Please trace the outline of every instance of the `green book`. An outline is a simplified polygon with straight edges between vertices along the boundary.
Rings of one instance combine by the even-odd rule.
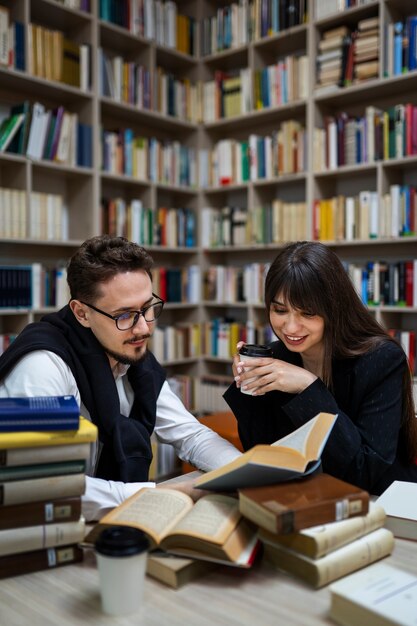
[[[85,472],[86,468],[86,460],[73,460],[75,461],[70,461],[32,465],[16,466],[6,467],[0,468],[0,482],[6,482],[36,478],[73,474],[77,474]]]
[[[18,131],[24,119],[24,114],[16,114],[11,116],[3,121],[0,127],[0,151],[5,151],[8,147],[15,135]]]

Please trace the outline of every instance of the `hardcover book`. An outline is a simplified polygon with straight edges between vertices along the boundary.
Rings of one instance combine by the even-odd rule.
[[[0,484],[0,505],[5,506],[65,497],[83,496],[85,489],[85,473],[80,473],[21,480],[7,481]]]
[[[41,524],[48,524],[60,522],[66,522],[78,520],[81,516],[81,496],[70,498],[58,498],[47,500],[1,507],[0,524],[0,530],[24,527]]]
[[[355,573],[334,584],[330,587],[331,597],[330,616],[335,622],[344,626],[355,626],[359,624],[370,626],[415,626],[417,611],[417,576],[388,564],[384,563],[377,563],[360,572]]]
[[[78,430],[80,413],[78,404],[73,396],[47,396],[43,397],[34,397],[0,398],[0,431],[5,432],[11,431]]]
[[[327,474],[322,473],[310,477],[269,486],[250,488],[239,490],[239,508],[243,516],[259,526],[272,533],[292,533],[322,523],[332,522],[367,513],[369,502],[369,493],[355,486]]]
[[[86,468],[86,460],[69,460],[69,461],[31,465],[27,465],[7,467],[0,467],[0,483],[2,483],[53,476],[76,474],[85,472]]]
[[[9,463],[7,459],[21,459],[23,454],[25,458],[35,458],[36,451],[45,448],[59,446],[63,447],[95,442],[98,435],[97,427],[91,422],[81,416],[79,419],[79,428],[76,430],[57,430],[31,431],[27,430],[17,431],[0,432],[0,465],[17,464],[15,463]],[[46,457],[52,461],[52,457]],[[52,456],[56,453],[51,451]],[[0,424],[2,419],[0,416]]]
[[[292,433],[270,445],[256,445],[239,457],[224,466],[211,471],[197,479],[195,486],[202,489],[223,490],[232,490],[248,487],[273,484],[307,475],[317,469],[320,465],[320,458],[325,445],[336,420],[337,415],[322,412]]]
[[[83,550],[74,544],[61,547],[53,547],[45,549],[0,557],[0,579],[2,579],[18,575],[40,571],[79,562],[83,560]]]
[[[78,520],[72,521],[66,521],[50,524],[43,524],[19,528],[15,528],[0,530],[0,556],[16,554],[64,545],[76,544],[82,541],[85,534],[85,519],[81,516]]]
[[[380,528],[318,559],[313,559],[282,546],[265,544],[264,553],[266,560],[283,570],[292,574],[308,583],[314,587],[319,588],[344,576],[373,563],[391,554],[394,546],[394,538],[392,533],[384,528]]]
[[[218,567],[216,563],[162,553],[155,552],[148,555],[147,561],[146,574],[171,587],[177,589],[188,583],[204,575],[209,573]]]
[[[417,484],[405,481],[394,481],[383,493],[377,500],[378,505],[384,508],[386,515],[385,527],[392,531],[395,537],[417,540]]]
[[[370,501],[368,513],[343,520],[318,525],[306,528],[298,532],[287,534],[277,534],[260,528],[259,537],[262,542],[274,545],[283,545],[290,549],[315,559],[330,553],[346,544],[383,526],[386,517],[384,509]]]
[[[218,494],[210,494],[199,499],[195,504],[189,496],[179,491],[161,488],[152,489],[143,488],[102,518],[85,539],[86,543],[93,543],[103,528],[109,525],[124,525],[136,527],[146,533],[152,548],[158,548],[174,554],[248,568],[252,565],[259,546],[255,527],[243,518],[239,511],[237,498]]]
[[[91,443],[76,443],[64,445],[51,445],[35,447],[29,447],[2,449],[1,434],[0,435],[0,475],[3,467],[9,467],[46,464],[70,461],[78,461],[83,460],[87,461],[90,455]]]

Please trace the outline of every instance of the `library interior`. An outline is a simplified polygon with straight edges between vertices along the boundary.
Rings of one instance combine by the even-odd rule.
[[[236,624],[345,625],[371,623],[414,626],[417,613],[417,481],[399,476],[381,495],[344,477],[331,475],[325,447],[339,421],[327,404],[311,420],[293,419],[294,433],[265,441],[250,437],[225,398],[235,382],[238,343],[269,345],[280,340],[263,292],[274,258],[291,242],[318,242],[336,254],[367,313],[405,354],[413,401],[417,408],[417,49],[417,6],[405,0],[0,0],[0,624],[104,624],[95,541],[107,525],[133,526],[142,531],[149,541],[143,599],[137,612],[117,615],[116,624]],[[171,445],[162,427],[149,426],[149,474],[144,489],[129,489],[91,521],[83,511],[94,455],[108,453],[105,417],[97,422],[81,387],[81,407],[92,415],[80,415],[79,399],[64,406],[55,386],[44,403],[10,397],[2,384],[2,360],[31,326],[66,309],[83,331],[68,335],[83,341],[89,330],[82,321],[84,313],[116,334],[152,323],[147,344],[170,389],[174,422],[181,409],[228,442],[217,465],[197,467],[183,447]],[[69,262],[86,241],[101,235],[124,238],[144,248],[153,259],[151,297],[110,315],[70,290],[83,276],[67,281]],[[239,395],[243,413],[263,399]],[[105,356],[125,370],[134,362],[117,361],[114,351]],[[192,483],[205,494],[189,498],[186,486]],[[126,406],[133,410],[129,392],[123,392]],[[87,389],[96,393],[100,378]],[[114,479],[103,472],[96,481]]]

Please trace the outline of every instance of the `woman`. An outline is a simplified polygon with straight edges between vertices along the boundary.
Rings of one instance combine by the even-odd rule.
[[[265,284],[265,304],[270,324],[279,341],[272,343],[273,358],[250,359],[251,372],[244,371],[247,364],[235,356],[233,366],[235,381],[223,395],[237,418],[240,437],[245,450],[259,443],[272,443],[294,430],[322,411],[339,414],[322,456],[323,471],[362,487],[374,494],[380,494],[395,480],[417,481],[417,420],[414,412],[411,375],[405,353],[395,340],[380,326],[362,303],[337,255],[319,242],[298,242],[287,245],[278,255],[270,267]],[[252,396],[240,393],[241,386],[252,392]],[[246,384],[247,380],[258,375],[256,382]]]

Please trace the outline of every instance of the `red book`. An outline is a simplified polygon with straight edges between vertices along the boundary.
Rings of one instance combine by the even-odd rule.
[[[408,357],[410,369],[411,372],[414,376],[416,373],[416,335],[415,331],[409,331],[409,352]]]
[[[414,272],[413,261],[405,261],[405,301],[406,305],[412,307],[413,305],[414,283]]]
[[[158,294],[162,299],[166,301],[167,299],[167,285],[166,268],[159,268],[160,283],[159,290],[159,294]]]

